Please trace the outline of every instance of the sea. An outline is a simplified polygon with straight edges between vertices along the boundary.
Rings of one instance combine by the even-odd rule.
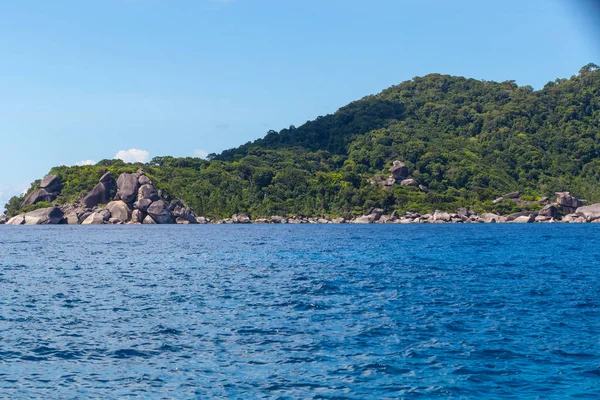
[[[243,399],[600,399],[600,224],[428,224],[422,225],[253,225],[125,226],[0,226],[0,398],[120,399],[127,398],[172,399],[238,398]]]

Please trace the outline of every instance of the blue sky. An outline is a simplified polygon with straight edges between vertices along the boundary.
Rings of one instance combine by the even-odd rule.
[[[0,210],[9,197],[27,188],[32,180],[43,177],[51,167],[119,157],[131,160],[163,155],[194,156],[230,148],[264,135],[270,129],[278,130],[332,112],[351,101],[409,79],[434,72],[498,81],[513,80],[539,88],[558,77],[569,77],[589,62],[600,63],[600,32],[594,24],[600,16],[582,5],[586,1],[542,0],[487,2],[478,1],[324,0],[23,0],[3,2],[0,8],[0,148]]]

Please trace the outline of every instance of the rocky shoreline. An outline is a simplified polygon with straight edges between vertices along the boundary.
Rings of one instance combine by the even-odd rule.
[[[96,186],[74,204],[56,205],[20,214],[9,219],[5,215],[0,216],[0,224],[15,225],[45,225],[64,224],[75,225],[126,224],[287,224],[341,224],[345,223],[364,224],[376,223],[384,224],[447,223],[577,223],[600,222],[600,204],[587,205],[585,200],[578,199],[569,192],[557,192],[555,203],[546,198],[536,201],[521,200],[519,192],[509,193],[495,200],[496,204],[505,200],[512,201],[521,206],[536,203],[544,208],[538,211],[524,211],[508,215],[489,213],[476,214],[467,208],[460,208],[454,212],[436,211],[423,215],[413,212],[385,214],[384,210],[374,208],[364,215],[350,218],[343,218],[294,216],[290,217],[277,216],[253,219],[245,214],[236,214],[229,218],[214,220],[201,216],[195,216],[192,210],[179,200],[169,200],[154,185],[141,169],[134,173],[123,173],[115,181],[109,172],[103,175]],[[62,186],[58,176],[46,176],[41,182],[40,188],[31,192],[23,202],[22,207],[30,206],[37,203],[54,201],[59,196]],[[401,175],[405,175],[401,164],[395,164],[392,172],[402,171]],[[391,176],[390,184],[399,177]]]

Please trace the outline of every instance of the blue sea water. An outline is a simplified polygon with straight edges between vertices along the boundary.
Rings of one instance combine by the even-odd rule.
[[[17,398],[324,398],[589,399],[600,399],[600,224],[470,225],[457,225],[83,226],[26,227],[0,226],[0,397]]]

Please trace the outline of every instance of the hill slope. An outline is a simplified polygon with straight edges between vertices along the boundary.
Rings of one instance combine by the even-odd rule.
[[[333,114],[318,118],[297,128],[293,127],[277,132],[271,131],[263,138],[211,157],[210,161],[191,158],[158,157],[144,165],[133,165],[114,160],[104,160],[94,166],[53,168],[50,173],[58,175],[64,184],[62,194],[56,201],[60,203],[72,202],[92,187],[103,173],[109,170],[115,175],[142,167],[164,193],[182,199],[199,215],[222,217],[242,212],[257,216],[281,214],[328,215],[336,216],[362,213],[371,207],[402,211],[425,211],[470,206],[476,209],[508,212],[518,208],[512,203],[492,204],[492,200],[507,192],[520,191],[532,199],[567,190],[591,201],[600,201],[600,71],[596,65],[590,63],[569,79],[557,79],[536,92],[529,86],[520,87],[511,81],[499,83],[435,74],[413,79],[347,105]],[[429,191],[412,186],[382,185],[393,160],[403,160],[416,184],[428,187]],[[7,215],[18,213],[23,198],[13,198],[7,205]]]

